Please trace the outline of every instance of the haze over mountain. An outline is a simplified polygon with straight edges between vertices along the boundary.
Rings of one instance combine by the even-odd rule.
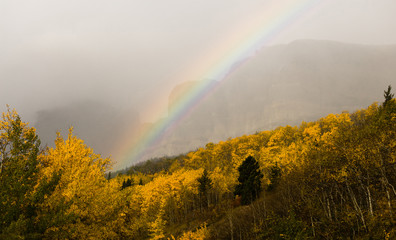
[[[84,141],[89,147],[93,148],[95,153],[102,154],[104,158],[114,154],[114,150],[121,140],[127,138],[123,135],[126,134],[125,129],[136,128],[141,124],[138,113],[134,111],[126,112],[115,108],[103,103],[88,101],[79,101],[72,104],[50,109],[42,110],[37,113],[37,122],[33,125],[37,130],[38,134],[43,145],[54,147],[54,141],[56,137],[56,132],[60,132],[64,138],[67,136],[69,128],[73,126],[73,133]]]
[[[203,146],[206,142],[216,142],[230,138],[263,130],[269,130],[284,125],[297,125],[304,121],[312,121],[331,113],[339,113],[345,110],[350,111],[366,107],[374,101],[382,101],[378,97],[388,85],[396,86],[396,45],[376,46],[351,44],[330,41],[308,40],[299,40],[285,45],[280,45],[264,48],[238,68],[212,93],[197,106],[192,113],[183,119],[162,141],[148,149],[140,161],[154,157],[169,156],[187,152]],[[144,123],[140,120],[138,111],[124,111],[103,103],[91,101],[80,101],[71,104],[38,112],[35,126],[44,145],[52,146],[57,131],[62,130],[64,137],[68,128],[73,125],[75,134],[86,142],[94,151],[107,157],[111,155],[115,161],[120,160],[114,149],[126,139],[134,138],[144,129],[150,127],[151,123]],[[170,107],[182,93],[195,86],[197,82],[187,81],[175,87],[169,96]]]
[[[329,41],[307,40],[298,40],[286,45],[281,45],[264,48],[226,79],[218,89],[206,99],[187,117],[158,145],[152,148],[148,157],[177,154],[192,150],[208,142],[215,142],[229,138],[275,128],[282,125],[296,125],[304,121],[312,121],[331,113],[340,113],[344,111],[353,111],[360,108],[366,107],[373,102],[383,100],[378,98],[389,84],[396,86],[396,45],[378,46],[351,44]],[[169,97],[170,103],[186,90],[194,86],[195,82],[187,82],[175,87]]]

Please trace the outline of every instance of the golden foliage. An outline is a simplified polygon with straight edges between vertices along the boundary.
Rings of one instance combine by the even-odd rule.
[[[178,240],[203,240],[208,238],[210,233],[208,229],[207,228],[206,223],[203,223],[201,226],[194,231],[189,231],[182,234]]]
[[[39,179],[32,192],[32,198],[40,199],[35,206],[38,210],[33,220],[43,226],[41,238],[47,239],[165,239],[173,236],[177,239],[207,239],[214,232],[223,230],[226,238],[232,236],[234,228],[239,228],[239,233],[248,238],[268,238],[283,236],[294,238],[335,238],[345,231],[349,234],[361,234],[376,233],[375,237],[392,238],[395,234],[393,229],[396,200],[395,183],[396,141],[395,100],[391,100],[385,107],[376,104],[354,113],[331,114],[314,122],[303,123],[298,127],[287,126],[215,143],[209,143],[204,147],[189,153],[171,164],[169,169],[150,175],[135,173],[129,176],[121,175],[109,180],[104,177],[112,161],[96,154],[74,135],[72,127],[65,140],[58,133],[54,148],[49,148],[39,156]],[[235,217],[230,209],[240,206],[233,194],[238,178],[238,168],[249,155],[257,159],[264,176],[262,183],[264,189],[270,189],[251,206],[240,207],[236,211],[243,217]],[[10,128],[18,113],[8,111],[0,122],[0,141],[9,138]],[[199,194],[199,179],[205,169],[211,182],[211,187],[205,195]],[[22,137],[35,135],[35,129],[22,122],[18,122],[22,128]],[[132,179],[132,186],[122,189],[122,182]],[[143,185],[138,184],[143,178]],[[201,226],[193,231],[196,226]]]

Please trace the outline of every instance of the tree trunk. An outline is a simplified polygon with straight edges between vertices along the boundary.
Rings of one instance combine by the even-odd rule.
[[[234,240],[233,233],[233,227],[232,214],[228,214],[228,218],[230,227],[230,230],[231,240]]]
[[[388,201],[388,206],[391,219],[392,223],[393,221],[393,216],[391,202],[390,195],[387,187],[385,187]]]
[[[367,193],[368,197],[369,209],[370,216],[373,217],[373,209],[372,202],[371,193],[369,188],[367,185]]]
[[[365,229],[367,229],[365,222],[364,216],[359,205],[358,204],[355,196],[352,190],[349,186],[348,184],[347,186],[348,190],[353,203],[355,209],[358,213],[360,216],[362,222]]]
[[[313,219],[313,218],[311,213],[310,220],[311,218],[311,224],[313,236],[315,239],[315,231]]]

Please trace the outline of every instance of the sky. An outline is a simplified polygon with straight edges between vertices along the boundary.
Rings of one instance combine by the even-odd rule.
[[[166,115],[166,111],[149,112],[144,110],[153,105],[162,105],[161,109],[166,110],[168,96],[173,87],[182,82],[200,79],[181,79],[182,72],[193,67],[199,61],[215,51],[214,48],[231,38],[243,37],[244,32],[240,29],[248,29],[262,15],[285,2],[299,2],[287,0],[163,0],[34,0],[1,0],[0,8],[0,110],[4,111],[6,103],[16,109],[30,121],[34,121],[37,111],[59,105],[65,105],[80,100],[102,101],[119,108],[125,109],[132,108],[138,111],[143,121],[153,121],[159,117]],[[396,44],[396,0],[321,0],[319,5],[282,31],[268,45],[285,44],[297,39],[322,39],[365,44]]]
[[[135,117],[137,113],[141,122],[153,122],[167,116],[169,94],[175,86],[183,82],[201,80],[205,78],[205,69],[224,58],[228,52],[232,52],[268,18],[276,12],[284,12],[285,6],[307,2],[306,0],[113,0],[0,0],[0,111],[4,113],[7,104],[18,111],[24,121],[35,123],[47,109],[66,109],[72,113],[73,105],[88,102],[95,103],[114,112],[128,112]],[[396,0],[311,0],[316,3],[300,16],[284,26],[280,27],[270,40],[265,42],[265,46],[284,44],[301,39],[331,40],[351,43],[380,45],[385,44],[396,44]]]

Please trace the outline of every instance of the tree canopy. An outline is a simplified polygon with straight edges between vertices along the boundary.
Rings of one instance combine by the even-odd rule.
[[[261,181],[263,176],[258,163],[252,156],[248,156],[242,163],[238,168],[239,174],[238,180],[239,184],[235,188],[235,195],[241,196],[241,203],[245,205],[249,204],[253,201],[258,197],[262,190]]]
[[[212,143],[189,153],[172,158],[165,158],[134,168],[126,174],[119,174],[110,178],[108,172],[111,167],[111,160],[98,155],[73,134],[73,128],[65,138],[58,134],[55,138],[55,147],[39,150],[40,142],[34,128],[23,122],[15,111],[8,110],[3,116],[0,125],[0,239],[234,239],[395,239],[396,189],[396,102],[389,86],[382,104],[375,103],[368,107],[351,113],[330,114],[312,122],[304,122],[297,126],[284,126],[271,130]]]

